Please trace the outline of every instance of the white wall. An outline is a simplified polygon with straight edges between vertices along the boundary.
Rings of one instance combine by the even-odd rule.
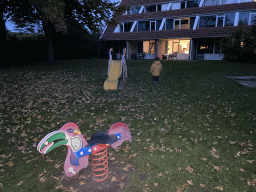
[[[204,54],[204,60],[223,60],[224,56],[224,54]]]

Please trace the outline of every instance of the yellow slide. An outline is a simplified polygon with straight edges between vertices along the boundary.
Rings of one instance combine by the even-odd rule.
[[[108,75],[108,79],[105,81],[104,86],[104,90],[117,90],[118,81],[120,76],[121,70],[121,60],[112,60],[110,64],[109,74]]]

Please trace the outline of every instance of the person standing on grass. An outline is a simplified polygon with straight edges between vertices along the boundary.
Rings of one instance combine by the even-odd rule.
[[[158,78],[162,70],[163,70],[162,65],[160,62],[160,61],[159,57],[156,57],[155,62],[151,65],[150,72],[151,73],[152,73],[154,83],[157,85],[158,85]]]

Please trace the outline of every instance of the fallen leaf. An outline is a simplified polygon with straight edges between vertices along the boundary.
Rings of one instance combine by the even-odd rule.
[[[157,187],[158,185],[158,183],[154,183],[154,186]]]
[[[23,184],[23,181],[21,181],[16,185],[19,186]]]
[[[223,189],[220,185],[220,187],[215,187],[215,189],[223,191]]]
[[[111,179],[112,182],[117,182],[117,180],[115,176],[114,175]]]
[[[27,135],[27,134],[23,132],[23,133],[20,134],[21,137],[26,137]]]
[[[186,182],[190,185],[193,185],[192,179],[191,181],[186,180],[188,181]]]
[[[213,165],[214,169],[219,170],[220,169],[219,166],[214,166]]]
[[[206,158],[202,158],[202,160],[206,161],[208,159]]]
[[[240,167],[240,172],[243,172],[245,170],[241,168]]]
[[[119,185],[121,189],[123,189],[125,185],[124,182],[120,182]]]
[[[191,166],[187,166],[186,170],[190,172],[191,174],[194,170],[192,166]]]
[[[42,183],[43,182],[48,178],[45,178],[44,176],[39,179]]]
[[[205,184],[200,184],[201,187],[205,187]]]
[[[59,168],[61,165],[62,164],[55,164],[55,168]]]
[[[160,177],[162,176],[162,173],[160,173],[156,174]]]
[[[82,181],[80,181],[79,184],[80,186],[86,184]]]
[[[254,163],[252,162],[256,160],[254,160],[246,160],[247,162],[252,163]]]
[[[13,162],[9,162],[8,165],[10,167],[14,166],[14,163]]]

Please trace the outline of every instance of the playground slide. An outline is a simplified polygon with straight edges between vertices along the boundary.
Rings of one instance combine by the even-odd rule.
[[[118,81],[120,76],[121,70],[121,60],[112,60],[110,64],[109,72],[108,77],[109,78],[105,81],[104,86],[104,90],[117,90]]]

